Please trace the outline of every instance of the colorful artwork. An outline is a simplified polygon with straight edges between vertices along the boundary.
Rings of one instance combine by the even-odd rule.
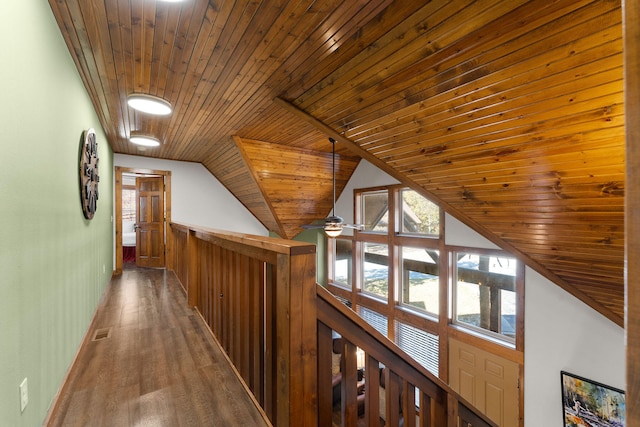
[[[562,371],[561,374],[564,427],[625,427],[625,395],[623,391]]]

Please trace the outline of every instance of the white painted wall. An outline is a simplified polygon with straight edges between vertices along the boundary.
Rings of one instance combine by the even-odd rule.
[[[625,359],[624,330],[531,269],[527,267],[525,280],[525,427],[563,427],[561,402],[560,371],[563,370],[624,390],[625,386]]]
[[[365,160],[361,160],[336,202],[336,215],[341,216],[346,224],[354,224],[354,189],[367,188],[397,184],[400,182]],[[342,230],[344,235],[353,235],[353,230],[346,228]]]
[[[268,235],[268,230],[225,188],[201,163],[183,162],[128,155],[114,154],[114,165],[124,167],[171,171],[172,201],[172,221],[185,224],[264,236]]]
[[[620,389],[625,389],[625,353],[623,329],[590,308],[527,266],[525,276],[525,427],[563,427],[561,400],[560,371],[564,370]],[[353,189],[397,184],[395,179],[363,160],[356,170],[336,204],[336,211],[348,222],[353,222]],[[446,244],[487,248],[498,248],[494,244],[453,217],[446,215]]]

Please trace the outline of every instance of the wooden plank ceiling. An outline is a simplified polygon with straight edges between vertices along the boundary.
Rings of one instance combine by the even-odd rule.
[[[531,266],[621,326],[624,312],[624,185],[625,173],[621,1],[599,0],[485,0],[479,1],[301,0],[259,1],[187,0],[181,4],[149,0],[49,0],[51,7],[115,153],[201,162],[269,229],[288,239],[300,231],[300,225],[328,216],[331,206],[331,171],[329,135],[338,139],[340,191],[362,157],[441,204],[450,213],[522,259]],[[136,91],[166,98],[175,107],[172,116],[156,118],[128,109],[125,98]],[[126,141],[132,130],[152,134],[164,142],[160,148],[141,150]]]

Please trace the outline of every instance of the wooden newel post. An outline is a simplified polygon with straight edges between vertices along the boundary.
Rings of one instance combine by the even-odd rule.
[[[316,266],[315,245],[304,246],[292,247],[290,254],[279,254],[277,258],[275,301],[275,314],[276,348],[274,352],[275,360],[276,426],[317,426],[318,413],[317,394],[317,321],[316,290]]]

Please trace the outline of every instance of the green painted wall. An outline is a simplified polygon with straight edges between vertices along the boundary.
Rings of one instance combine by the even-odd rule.
[[[87,329],[113,269],[113,236],[111,218],[113,207],[113,155],[47,2],[43,0],[0,1],[0,15],[6,18],[0,28],[0,92],[2,96],[0,109],[0,425],[13,427],[41,425]],[[92,221],[85,220],[81,211],[78,172],[81,131],[91,127],[96,129],[99,145],[101,183],[97,214]],[[19,383],[28,377],[29,403],[23,414],[19,411]]]
[[[327,260],[327,238],[322,230],[314,229],[310,229],[308,230],[304,230],[292,238],[292,240],[308,243],[316,244],[316,258],[317,262],[316,279],[317,283],[326,286],[327,280],[327,270],[326,266]],[[268,236],[272,237],[281,238],[276,233],[270,232]]]
[[[327,280],[326,268],[327,258],[327,238],[322,229],[309,229],[303,231],[294,237],[293,240],[315,244],[316,246],[317,272],[316,270],[317,283],[326,286]]]

